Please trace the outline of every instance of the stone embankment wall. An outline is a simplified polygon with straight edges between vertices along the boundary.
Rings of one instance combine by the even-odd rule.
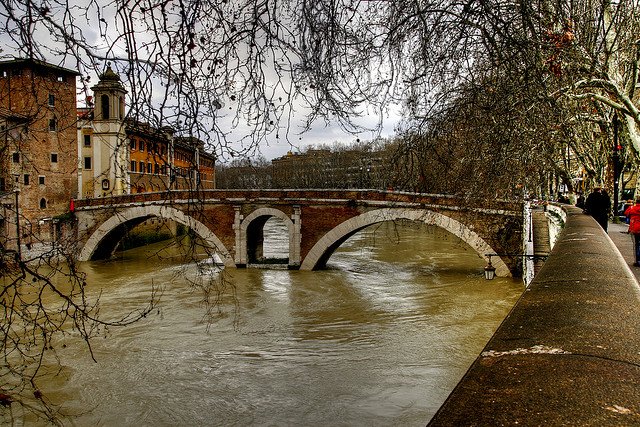
[[[602,426],[638,425],[640,418],[640,337],[637,332],[640,320],[640,287],[629,267],[607,233],[589,216],[573,206],[563,206],[567,220],[547,261],[479,356],[432,420],[429,426],[504,425],[536,426],[545,425]]]

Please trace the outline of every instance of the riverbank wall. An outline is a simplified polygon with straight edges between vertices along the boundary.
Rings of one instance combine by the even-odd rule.
[[[20,259],[29,262],[37,261],[41,258],[47,259],[51,258],[64,259],[71,253],[69,248],[74,245],[74,234],[68,221],[58,221],[51,224],[47,224],[47,228],[39,229],[24,236],[20,246]],[[188,234],[188,228],[169,219],[157,218],[151,218],[138,225],[127,233],[121,241],[117,250],[122,251],[170,239]],[[2,252],[0,259],[14,260],[16,256],[16,250]]]
[[[545,425],[600,426],[640,425],[640,289],[634,275],[607,233],[590,217],[577,208],[565,206],[566,221],[546,262],[479,356],[430,422],[428,426],[498,426],[505,425],[536,426]]]

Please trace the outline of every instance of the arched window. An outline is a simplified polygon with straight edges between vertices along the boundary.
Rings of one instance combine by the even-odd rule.
[[[124,97],[120,97],[119,102],[119,118],[122,119],[124,118],[125,102]]]
[[[47,207],[47,203],[45,198],[41,198],[40,201],[40,209],[46,209]]]
[[[108,95],[103,95],[101,96],[101,100],[102,118],[104,119],[108,119],[110,118],[109,97]]]

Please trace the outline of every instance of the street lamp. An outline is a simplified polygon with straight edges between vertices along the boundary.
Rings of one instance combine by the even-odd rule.
[[[525,259],[540,260],[546,261],[548,255],[523,254],[503,254],[493,253],[484,255],[488,257],[488,263],[484,270],[485,279],[490,280],[494,279],[495,275],[496,268],[492,265],[491,258],[492,256],[496,256],[521,257]]]
[[[484,269],[485,280],[490,280],[494,279],[495,275],[496,268],[492,265],[491,260],[491,255],[488,255],[489,259],[488,260],[488,264]]]
[[[16,260],[20,261],[22,259],[21,248],[20,224],[19,209],[19,195],[20,191],[18,187],[14,190],[15,198],[15,202],[16,224],[16,243],[17,247],[16,254]]]

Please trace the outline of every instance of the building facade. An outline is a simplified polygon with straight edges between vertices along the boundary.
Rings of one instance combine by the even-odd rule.
[[[327,149],[310,149],[303,153],[288,153],[284,156],[271,160],[272,183],[274,188],[306,188],[375,189],[387,189],[391,181],[392,166],[387,152],[381,151],[371,151],[359,149],[342,150],[333,152]]]
[[[127,118],[125,112],[125,101],[126,91],[117,74],[108,66],[106,71],[99,77],[99,82],[92,88],[94,104],[79,110],[78,131],[78,186],[81,198],[99,197],[144,192],[164,191],[172,189],[215,189],[215,156],[205,151],[205,143],[196,138],[177,137],[171,127],[156,128],[147,123]]]
[[[0,250],[19,250],[19,242],[28,246],[32,243],[54,241],[58,238],[54,225],[59,217],[69,212],[70,202],[74,199],[173,189],[215,189],[215,156],[206,152],[204,143],[196,138],[177,137],[171,128],[158,129],[126,118],[126,90],[119,76],[108,66],[93,89],[92,102],[85,108],[77,108],[76,71],[35,60],[17,59],[0,62]]]
[[[76,103],[76,80],[77,72],[35,60],[16,59],[0,62],[0,190],[2,204],[0,233],[7,238],[16,237],[16,226],[14,218],[18,217],[23,235],[37,235],[49,232],[51,219],[67,211],[70,200],[77,194],[77,160]]]

